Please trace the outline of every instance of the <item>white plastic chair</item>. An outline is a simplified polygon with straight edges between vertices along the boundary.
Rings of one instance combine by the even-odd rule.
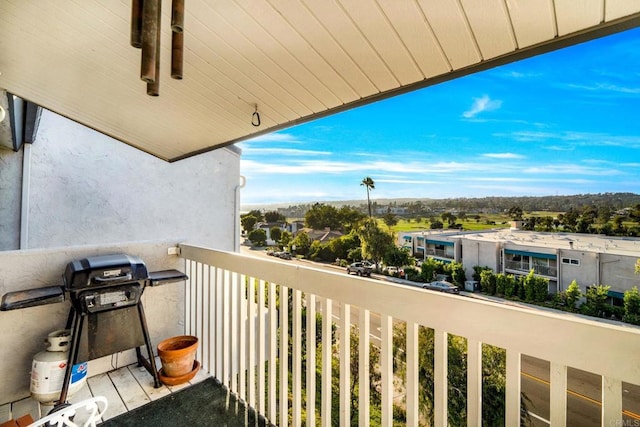
[[[40,419],[29,425],[28,427],[55,426],[56,427],[81,427],[70,419],[80,411],[84,417],[85,413],[88,417],[82,425],[82,427],[95,427],[97,422],[100,421],[108,406],[108,402],[106,398],[102,396],[96,396],[63,408]]]

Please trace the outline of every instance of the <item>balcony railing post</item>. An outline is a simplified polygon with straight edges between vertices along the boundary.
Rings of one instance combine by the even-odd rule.
[[[269,311],[269,349],[268,372],[268,416],[271,422],[277,424],[277,402],[276,398],[277,384],[277,342],[278,330],[277,315],[276,292],[276,286],[273,282],[269,282],[269,293],[268,297]]]
[[[331,427],[331,421],[332,373],[332,310],[332,299],[325,298],[323,306],[322,327],[322,364],[321,404],[321,423],[322,427]]]
[[[247,298],[247,310],[248,354],[249,358],[248,365],[248,386],[247,401],[249,406],[253,408],[257,408],[256,395],[256,340],[261,338],[256,336],[256,303],[255,299],[256,287],[256,279],[252,277],[248,280]]]
[[[359,312],[359,409],[358,414],[360,427],[368,427],[370,422],[370,413],[369,409],[370,403],[370,352],[369,348],[370,344],[370,311],[360,307]]]
[[[411,322],[407,322],[406,327],[406,412],[407,426],[418,426],[419,417],[418,404],[419,373],[418,364],[418,324]]]
[[[292,354],[292,386],[293,398],[292,405],[293,425],[300,426],[302,418],[302,330],[302,298],[301,291],[297,290],[293,290],[293,324],[292,339],[293,343]]]
[[[224,277],[224,272],[221,268],[216,268],[215,304],[215,341],[215,375],[220,382],[224,383],[223,355],[225,350],[224,343],[224,292],[223,292],[225,284]]]
[[[567,367],[568,366],[552,362],[550,364],[550,422],[552,426],[566,427],[567,400]]]
[[[238,297],[239,279],[239,273],[231,272],[230,295],[229,294],[230,304],[230,311],[229,315],[230,321],[230,350],[231,354],[230,361],[230,383],[229,388],[233,393],[238,393],[239,355],[240,357],[239,340],[239,301]]]
[[[225,269],[222,293],[223,302],[222,315],[223,342],[222,343],[222,376],[221,381],[225,386],[229,387],[231,374],[230,371],[230,361],[232,348],[231,345],[231,304],[230,291],[231,287],[230,280],[231,273]]]
[[[439,426],[448,426],[447,401],[448,380],[447,377],[448,353],[448,339],[447,332],[440,330],[434,330],[434,425]],[[506,424],[510,426],[515,424]]]
[[[316,298],[314,294],[306,294],[306,311],[307,315],[306,322],[307,331],[306,342],[307,351],[306,390],[306,398],[307,405],[306,409],[307,417],[307,427],[316,427],[315,416],[316,388]]]
[[[265,317],[267,313],[265,305],[265,293],[266,289],[264,280],[259,280],[258,285],[258,360],[257,371],[258,381],[257,390],[258,410],[260,414],[266,414],[266,389],[265,385],[266,379],[266,375],[265,371],[266,367],[266,360],[265,356],[266,346],[266,321]]]
[[[507,349],[506,358],[506,387],[505,410],[506,426],[515,426],[520,425],[521,390],[521,354],[516,351]]]
[[[195,293],[191,295],[195,298],[194,324],[194,328],[192,334],[202,338],[198,347],[196,356],[199,360],[203,361],[203,352],[205,343],[203,333],[203,316],[204,275],[203,271],[204,267],[202,263],[198,262],[196,265],[196,270]]]
[[[472,339],[468,339],[467,344],[467,427],[482,426],[482,343],[477,340]]]
[[[393,424],[393,344],[392,340],[393,330],[392,317],[381,313],[381,346],[380,359],[381,381],[382,385],[381,390],[381,417],[383,426],[389,426]]]
[[[238,342],[238,370],[237,374],[238,380],[238,393],[241,399],[246,402],[247,400],[246,374],[247,348],[246,330],[247,326],[247,320],[246,312],[247,308],[246,297],[246,282],[247,277],[244,275],[240,275],[237,291]]]
[[[279,372],[280,376],[279,387],[279,413],[280,417],[278,425],[284,426],[289,425],[288,414],[288,396],[289,384],[288,380],[289,376],[288,358],[289,354],[288,344],[289,340],[288,319],[288,287],[284,286],[279,286],[280,292],[279,299],[280,303],[279,310],[280,319],[279,328],[280,333],[279,354]]]
[[[339,341],[340,355],[339,359],[340,365],[340,426],[345,427],[350,426],[350,400],[351,396],[350,381],[350,370],[351,366],[350,359],[350,305],[345,303],[341,303],[340,320],[340,343]]]
[[[622,411],[622,381],[607,377],[602,377],[602,426],[623,426]]]
[[[211,284],[209,274],[211,268],[207,265],[203,265],[202,270],[202,297],[200,303],[201,314],[199,321],[201,326],[197,336],[199,337],[201,343],[199,347],[202,364],[202,369],[206,371],[210,371],[210,354],[209,350],[210,346],[210,340],[211,334],[209,329],[211,323],[209,317],[212,305],[209,304],[210,282]]]

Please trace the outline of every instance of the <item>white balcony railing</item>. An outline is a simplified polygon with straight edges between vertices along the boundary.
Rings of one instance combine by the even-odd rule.
[[[380,315],[381,425],[392,426],[394,385],[392,332],[395,321],[406,321],[406,416],[408,425],[415,426],[419,421],[418,325],[434,329],[433,423],[437,426],[447,425],[447,335],[452,334],[467,338],[467,425],[482,426],[482,343],[506,349],[506,381],[505,426],[519,426],[521,398],[521,354],[550,361],[550,422],[553,426],[566,424],[567,404],[567,366],[602,376],[601,422],[605,426],[622,425],[622,382],[640,384],[640,329],[593,321],[580,317],[491,303],[466,297],[436,293],[420,289],[306,267],[295,261],[287,263],[182,245],[181,250],[189,277],[186,299],[186,332],[199,336],[202,344],[198,355],[203,367],[259,413],[277,425],[302,425],[305,411],[308,426],[315,425],[316,415],[326,427],[333,424],[331,414],[339,414],[340,425],[350,425],[351,364],[357,362],[359,391],[358,417],[360,425],[369,425],[369,370],[378,368],[369,365],[370,323],[372,317]],[[322,321],[320,385],[316,386],[316,306],[326,320],[338,317],[339,368],[332,372],[331,323]],[[350,360],[350,331],[352,322],[358,326],[358,360]],[[339,376],[340,388],[339,405],[332,407],[331,376]],[[303,355],[303,306],[307,309],[306,342],[310,344]],[[289,301],[291,310],[276,310],[280,301]],[[321,403],[318,415],[314,404],[318,396]],[[303,361],[312,368],[302,373]]]

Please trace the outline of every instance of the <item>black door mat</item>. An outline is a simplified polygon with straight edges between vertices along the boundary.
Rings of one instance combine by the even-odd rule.
[[[110,419],[99,425],[103,427],[124,426],[191,426],[264,427],[271,426],[262,416],[258,417],[253,409],[249,408],[226,389],[212,378],[208,378],[201,382]]]

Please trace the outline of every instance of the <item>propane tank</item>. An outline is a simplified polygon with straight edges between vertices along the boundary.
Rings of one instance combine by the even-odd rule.
[[[45,340],[46,350],[38,353],[33,357],[30,390],[32,398],[44,404],[52,404],[58,400],[63,386],[64,378],[68,360],[68,352],[71,340],[71,330],[57,330],[48,334]],[[88,362],[83,362],[73,366],[67,395],[71,396],[81,388],[86,381]]]

